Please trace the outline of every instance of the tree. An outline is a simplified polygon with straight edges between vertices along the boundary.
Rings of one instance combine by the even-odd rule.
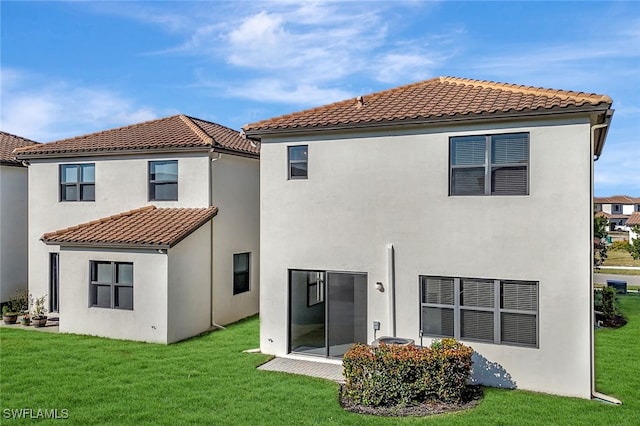
[[[594,267],[598,270],[607,258],[607,253],[608,249],[607,244],[608,230],[608,219],[604,216],[595,216],[594,219]]]
[[[633,234],[635,232],[636,238],[628,244],[627,249],[633,258],[633,259],[640,260],[640,225],[636,225],[632,228]]]

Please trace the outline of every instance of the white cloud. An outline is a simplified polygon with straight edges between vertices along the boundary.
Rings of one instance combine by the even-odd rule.
[[[184,21],[191,22],[178,30],[183,36],[182,43],[153,53],[168,54],[185,54],[209,59],[216,66],[204,72],[195,72],[200,87],[209,87],[214,76],[224,74],[230,90],[225,87],[221,93],[266,102],[283,102],[311,106],[317,100],[328,102],[340,100],[352,90],[360,90],[372,82],[395,83],[428,78],[446,58],[445,52],[450,49],[451,33],[431,35],[431,40],[407,40],[402,46],[393,41],[395,32],[402,31],[403,23],[397,9],[403,4],[379,2],[334,2],[262,1],[235,3],[189,3],[190,7],[181,10]],[[153,22],[134,8],[129,17],[146,22]],[[346,87],[346,78],[354,78],[359,82],[356,88]],[[250,92],[258,87],[262,91],[259,96]],[[166,31],[173,31],[178,25],[170,25]],[[219,70],[219,62],[225,63],[225,69]],[[458,30],[453,28],[454,37]],[[157,25],[165,25],[159,20]]]
[[[310,84],[288,84],[282,80],[274,79],[255,79],[227,88],[230,95],[252,100],[257,101],[263,101],[266,99],[273,102],[278,102],[299,105],[321,105],[349,98],[354,96],[353,94],[344,90],[336,88],[328,88]]]
[[[0,127],[5,131],[35,140],[44,142],[152,119],[158,116],[151,108],[137,106],[134,101],[117,93],[101,88],[76,86],[64,81],[53,81],[44,79],[39,75],[23,73],[13,69],[2,69],[2,84],[0,96],[2,104],[0,115]]]

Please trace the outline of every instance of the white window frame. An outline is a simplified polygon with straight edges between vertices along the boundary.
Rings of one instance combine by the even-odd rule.
[[[539,282],[534,281],[466,278],[420,275],[418,280],[419,290],[419,325],[420,333],[427,337],[450,337],[460,340],[502,345],[530,347],[539,348]],[[502,341],[502,314],[526,315],[535,317],[535,345],[524,343]],[[489,340],[462,336],[462,317],[465,311],[488,312],[493,313],[493,339]],[[504,284],[520,284],[529,286],[535,285],[535,310],[511,309],[503,307],[502,288]],[[462,304],[461,299],[462,292],[461,287],[464,280],[491,282],[493,286],[493,307],[486,307]],[[453,331],[452,335],[442,334],[424,334],[422,314],[423,308],[430,308],[449,309],[453,311]],[[432,279],[453,280],[453,304],[439,303],[426,303],[423,293],[423,283],[424,279]]]

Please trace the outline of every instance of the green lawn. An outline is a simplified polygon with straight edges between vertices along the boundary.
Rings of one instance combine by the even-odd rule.
[[[608,250],[607,257],[606,261],[604,263],[604,267],[609,266],[640,266],[640,260],[636,260],[631,257],[630,253],[625,250]]]
[[[593,401],[559,397],[522,391],[486,389],[484,399],[478,407],[467,412],[438,416],[427,419],[380,418],[344,412],[337,402],[337,384],[324,380],[256,370],[256,366],[267,360],[268,356],[241,353],[245,349],[258,347],[258,318],[253,318],[187,341],[167,346],[120,341],[84,336],[51,334],[17,329],[0,328],[0,424],[16,424],[5,419],[6,409],[67,409],[69,417],[65,424],[211,424],[219,425],[362,424],[537,424],[614,425],[637,424],[640,414],[640,363],[637,355],[640,350],[640,296],[624,296],[621,301],[623,309],[631,322],[620,330],[600,330],[596,333],[598,390],[624,400],[624,405],[618,407]]]

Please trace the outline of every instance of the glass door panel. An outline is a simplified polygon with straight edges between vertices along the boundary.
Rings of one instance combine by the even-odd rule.
[[[366,292],[367,280],[366,274],[361,274],[331,272],[327,274],[328,299],[327,344],[329,350],[328,357],[342,357],[353,343],[366,343],[367,336],[366,329],[367,303],[367,296]]]
[[[293,352],[315,355],[326,356],[326,347],[325,282],[325,273],[321,271],[290,271],[289,285],[290,305],[290,334],[289,350]]]

